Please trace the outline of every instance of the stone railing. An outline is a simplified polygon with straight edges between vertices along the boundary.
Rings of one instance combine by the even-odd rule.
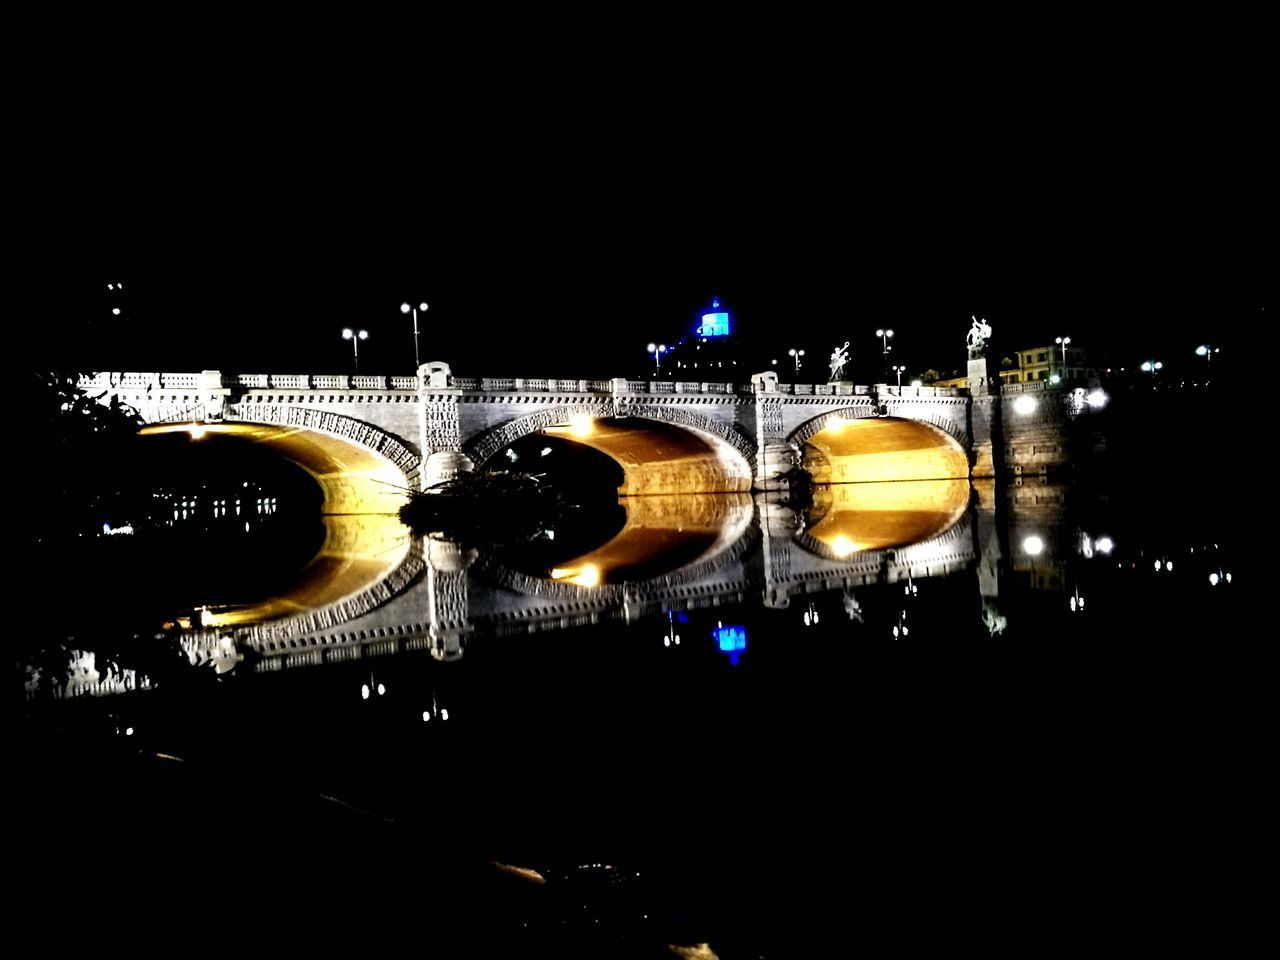
[[[203,390],[229,387],[247,389],[385,390],[418,391],[418,376],[283,375],[275,374],[223,374],[208,371],[201,373],[99,373],[80,379],[81,389],[162,390]],[[449,386],[466,391],[557,393],[677,395],[731,395],[754,392],[750,385],[721,382],[657,380],[554,378],[481,378],[449,376]],[[958,397],[967,394],[962,388],[877,385],[775,383],[770,392],[795,396],[865,396],[877,393],[882,396],[909,398]],[[1036,392],[1058,389],[1046,382],[1004,385],[1003,390],[1009,393]]]
[[[1062,389],[1060,385],[1051,384],[1048,380],[1044,381],[1036,381],[1024,383],[1012,383],[1001,386],[1001,393],[1035,393]]]
[[[956,397],[961,395],[960,389],[953,387],[909,386],[877,385],[877,391],[882,396],[890,396],[904,398],[918,397],[922,398],[945,397]]]
[[[406,377],[330,375],[224,374],[214,371],[199,373],[171,373],[103,372],[80,378],[80,389],[103,389],[116,388],[124,390],[153,389],[175,390],[179,389],[196,390],[227,388],[271,389],[299,389],[418,390],[419,377],[413,376]]]

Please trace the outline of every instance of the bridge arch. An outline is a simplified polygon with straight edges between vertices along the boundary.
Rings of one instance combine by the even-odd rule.
[[[587,445],[613,458],[623,469],[624,481],[618,492],[627,495],[745,492],[751,489],[754,446],[737,432],[693,411],[652,406],[629,407],[620,417],[611,403],[582,403],[551,406],[494,426],[465,443],[462,451],[479,467],[519,438],[541,431]]]
[[[957,435],[959,428],[944,418],[942,425],[913,417],[881,416],[869,407],[847,407],[827,412],[806,422],[790,434],[788,441],[804,451],[804,467],[817,483],[873,482],[915,480],[949,480],[969,477],[970,465],[963,435]]]
[[[325,610],[347,617],[351,610],[366,608],[372,599],[385,598],[389,581],[398,589],[421,568],[410,532],[399,520],[398,509],[408,498],[405,475],[397,465],[373,448],[343,437],[301,426],[225,421],[162,421],[141,427],[141,435],[186,433],[194,444],[212,436],[233,438],[244,443],[260,444],[304,470],[319,485],[323,498],[320,517],[326,531],[320,549],[291,585],[275,596],[241,607],[205,610],[203,625],[213,627],[242,625]]]

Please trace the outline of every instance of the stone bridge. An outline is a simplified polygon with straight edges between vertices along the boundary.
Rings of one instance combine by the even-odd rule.
[[[1026,389],[989,397],[955,389],[780,383],[768,373],[747,384],[666,381],[460,378],[433,362],[413,377],[99,373],[81,381],[87,393],[130,406],[155,430],[238,432],[274,446],[314,475],[325,494],[327,572],[289,600],[287,615],[211,616],[192,630],[188,645],[193,658],[221,661],[252,655],[261,670],[422,648],[445,660],[460,656],[466,636],[476,632],[525,632],[761,598],[766,605],[786,606],[795,593],[935,575],[975,566],[984,550],[968,507],[970,480],[1004,471],[1045,470],[1069,459],[1070,424],[1086,410],[1079,397],[1062,390]],[[642,582],[597,582],[591,566],[609,561],[609,543],[558,580],[535,577],[437,540],[411,538],[394,514],[407,493],[483,465],[516,439],[540,431],[595,446],[623,465],[625,479],[622,498],[630,517],[661,526],[661,505],[699,492],[721,495],[706,528],[717,532],[699,560]],[[798,466],[833,484],[806,521],[761,493],[785,486],[784,474]],[[851,527],[840,517],[879,518],[871,528]]]
[[[429,363],[413,377],[185,373],[100,373],[81,381],[84,390],[135,408],[146,423],[249,423],[308,431],[367,451],[394,467],[404,487],[423,488],[484,465],[511,443],[530,433],[557,434],[602,450],[623,467],[622,494],[737,492],[778,488],[781,476],[802,464],[820,480],[936,479],[991,475],[995,464],[992,424],[999,419],[998,398],[969,396],[966,391],[946,388],[779,383],[772,373],[756,375],[750,383],[524,378],[466,378],[453,376],[445,363]]]

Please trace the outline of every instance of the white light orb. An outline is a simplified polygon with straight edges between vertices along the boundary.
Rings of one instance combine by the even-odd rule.
[[[1015,413],[1023,416],[1027,416],[1035,412],[1038,405],[1036,399],[1030,396],[1024,395],[1018,398],[1013,404]]]
[[[408,314],[412,309],[409,303],[405,302],[400,305],[400,309],[403,314]]]
[[[1022,545],[1025,553],[1032,556],[1036,556],[1042,553],[1044,546],[1043,540],[1038,536],[1033,535],[1025,538]]]

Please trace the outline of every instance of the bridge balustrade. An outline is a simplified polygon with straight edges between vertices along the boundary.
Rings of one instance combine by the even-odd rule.
[[[312,385],[317,388],[328,389],[348,389],[348,376],[330,376],[318,375],[311,377]]]
[[[305,389],[309,388],[309,383],[310,377],[307,375],[270,375],[269,384],[270,388]]]
[[[267,388],[269,385],[269,375],[263,374],[254,375],[240,374],[231,379],[235,386],[250,388]]]
[[[389,378],[391,387],[393,389],[417,390],[419,386],[419,378],[415,376],[406,377],[402,376],[394,376]]]
[[[351,378],[353,387],[364,389],[386,389],[387,385],[387,378],[384,376],[355,376]]]
[[[178,389],[182,388],[193,389],[200,386],[200,374],[173,374],[165,373],[160,375],[161,385],[167,389]]]

